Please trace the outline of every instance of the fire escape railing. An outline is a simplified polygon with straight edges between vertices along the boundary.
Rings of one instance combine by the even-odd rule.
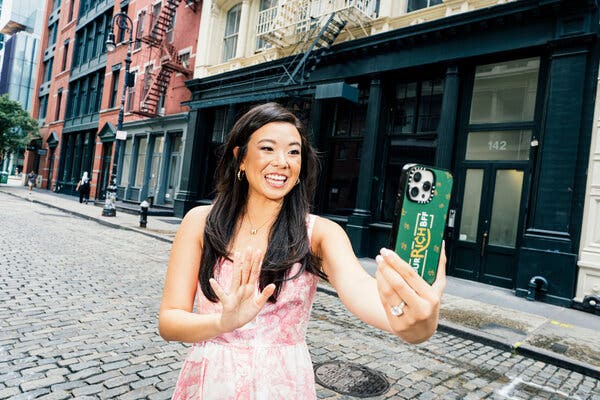
[[[160,63],[158,71],[151,74],[151,84],[143,91],[141,100],[139,103],[139,109],[132,111],[136,114],[148,117],[153,117],[159,115],[161,97],[165,96],[171,77],[174,72],[178,72],[183,74],[187,77],[192,76],[192,71],[183,65],[182,61],[175,46],[167,41],[167,32],[172,29],[176,11],[182,0],[166,0],[159,13],[151,19],[148,30],[142,35],[141,41],[149,46],[150,50],[150,58],[154,50],[158,50]],[[195,12],[199,1],[193,0],[185,0],[185,3]]]

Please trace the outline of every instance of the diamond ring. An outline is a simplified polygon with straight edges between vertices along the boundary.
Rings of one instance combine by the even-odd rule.
[[[398,305],[394,306],[393,305],[390,309],[391,314],[397,317],[401,316],[403,314],[403,310],[406,305],[407,304],[403,301],[401,301]]]

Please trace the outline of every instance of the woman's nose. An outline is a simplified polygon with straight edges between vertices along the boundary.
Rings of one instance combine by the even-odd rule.
[[[285,152],[277,152],[275,156],[275,164],[278,166],[286,166],[287,164],[287,158]]]

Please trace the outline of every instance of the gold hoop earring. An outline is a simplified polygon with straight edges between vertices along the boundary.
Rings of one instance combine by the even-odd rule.
[[[239,169],[236,175],[238,181],[242,181],[242,175],[244,172],[243,170]]]
[[[300,183],[300,179],[299,177],[295,185],[299,185]]]

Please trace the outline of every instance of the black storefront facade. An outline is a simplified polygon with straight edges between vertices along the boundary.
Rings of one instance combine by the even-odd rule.
[[[195,205],[210,203],[216,154],[234,120],[252,105],[273,100],[289,106],[308,124],[312,141],[323,157],[319,191],[315,194],[314,212],[337,221],[346,229],[358,256],[373,257],[388,241],[399,171],[405,162],[427,163],[451,170],[456,178],[451,203],[453,226],[446,231],[450,275],[515,289],[517,295],[527,296],[531,278],[541,276],[548,282],[547,292],[540,300],[571,307],[577,278],[577,263],[598,67],[598,10],[594,1],[525,0],[486,8],[335,45],[326,52],[305,83],[290,83],[283,77],[291,59],[283,59],[187,82],[192,93],[188,131],[196,133],[185,138],[181,181],[175,199],[175,214],[181,216]]]

